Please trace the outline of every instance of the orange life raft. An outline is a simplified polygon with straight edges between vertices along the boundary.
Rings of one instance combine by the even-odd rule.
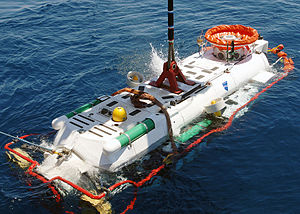
[[[230,46],[232,42],[233,40],[235,48],[233,49],[238,49],[242,47],[242,46],[246,46],[251,44],[255,42],[258,38],[259,37],[258,33],[255,29],[241,25],[219,25],[221,26],[216,26],[208,30],[205,35],[206,40],[212,44],[220,49],[226,49],[228,44],[228,46]]]

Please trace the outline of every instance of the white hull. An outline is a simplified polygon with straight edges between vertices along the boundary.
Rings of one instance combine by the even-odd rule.
[[[71,150],[71,156],[61,162],[74,167],[74,161],[79,161],[98,168],[110,171],[116,171],[125,165],[129,164],[158,146],[168,138],[167,124],[165,115],[160,112],[160,108],[154,104],[150,107],[137,109],[132,104],[127,92],[122,93],[114,96],[105,96],[101,98],[102,102],[86,110],[69,118],[63,116],[56,119],[52,123],[54,128],[58,131],[54,143],[54,149],[60,151],[64,149]],[[270,67],[265,54],[267,51],[268,45],[267,41],[261,40],[257,40],[252,54],[240,61],[227,63],[226,61],[217,59],[213,54],[212,49],[205,52],[204,56],[200,57],[197,53],[185,59],[178,64],[183,74],[190,80],[194,81],[196,84],[191,86],[179,82],[177,86],[184,91],[179,94],[172,93],[167,90],[149,85],[148,81],[134,88],[151,94],[165,106],[170,116],[174,135],[178,135],[182,127],[188,124],[196,117],[205,112],[205,106],[209,106],[212,100],[228,96],[253,79],[257,80],[261,79],[260,76],[266,77],[264,81],[272,76],[268,72]],[[146,118],[150,118],[155,123],[155,128],[146,134],[141,136],[129,145],[121,147],[120,143],[116,138],[128,130],[134,127],[140,122],[144,121]],[[127,111],[128,117],[126,121],[122,122],[114,122],[111,118],[110,114],[116,106],[122,106]],[[43,171],[43,163],[40,169],[41,173],[50,178],[57,175],[49,169]],[[84,163],[77,168],[81,171],[85,171]],[[51,154],[46,158],[53,158]],[[55,165],[59,168],[59,163]]]

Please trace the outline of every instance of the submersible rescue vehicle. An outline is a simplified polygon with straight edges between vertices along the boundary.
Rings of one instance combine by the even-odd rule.
[[[29,173],[46,183],[58,179],[89,195],[89,193],[66,179],[59,177],[64,170],[69,168],[82,173],[89,171],[89,166],[112,172],[116,171],[138,159],[168,140],[170,141],[173,151],[176,152],[176,146],[174,142],[174,136],[178,136],[181,132],[182,128],[189,124],[197,117],[204,114],[215,114],[219,116],[226,107],[225,98],[238,90],[251,81],[265,83],[274,76],[266,56],[268,49],[268,42],[261,37],[255,29],[241,25],[223,25],[214,27],[208,30],[205,35],[198,38],[199,51],[179,62],[175,62],[174,43],[173,2],[169,0],[168,11],[168,41],[169,45],[168,56],[168,61],[164,63],[162,73],[159,77],[146,81],[139,72],[129,72],[127,76],[128,88],[122,89],[110,95],[99,97],[91,102],[53,120],[52,126],[57,132],[51,150],[44,153],[45,159],[38,167],[37,162],[28,159],[21,154],[9,148],[10,144],[5,145],[7,149],[32,163]],[[286,65],[293,69],[292,61],[282,54]],[[210,124],[204,122],[199,125],[205,127]],[[89,196],[95,198],[102,198],[103,196]]]
[[[269,71],[270,67],[266,55],[269,43],[261,38],[255,29],[240,25],[225,25],[213,27],[206,32],[205,38],[212,46],[205,45],[199,37],[200,53],[196,53],[188,57],[177,64],[174,58],[173,38],[174,32],[173,23],[169,23],[169,57],[163,68],[163,73],[157,78],[144,82],[142,75],[136,72],[129,72],[128,77],[129,85],[134,87],[120,90],[109,96],[103,96],[67,114],[53,120],[52,125],[54,129],[58,131],[54,141],[54,149],[59,152],[68,152],[68,158],[55,165],[55,168],[67,164],[78,167],[80,171],[85,171],[85,164],[79,162],[84,162],[99,168],[110,171],[116,171],[124,166],[133,162],[169,139],[173,142],[173,135],[178,135],[182,127],[190,123],[195,117],[205,113],[212,113],[222,111],[226,106],[223,98],[231,94],[250,81],[256,81],[265,82],[275,75]],[[46,166],[41,165],[40,172],[45,176],[50,178],[56,175]],[[50,155],[46,159],[56,159],[56,154]]]

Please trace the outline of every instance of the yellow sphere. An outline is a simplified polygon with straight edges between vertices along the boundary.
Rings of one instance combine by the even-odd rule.
[[[126,120],[127,118],[127,114],[126,110],[122,107],[117,107],[113,110],[112,115],[112,117],[113,121],[117,122],[121,122]]]

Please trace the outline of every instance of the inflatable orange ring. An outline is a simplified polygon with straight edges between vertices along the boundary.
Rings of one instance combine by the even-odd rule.
[[[238,49],[242,47],[240,46],[246,46],[255,42],[258,38],[258,33],[255,29],[241,25],[219,25],[221,26],[216,26],[208,30],[205,35],[206,40],[217,47],[221,49],[226,49],[227,45],[231,45],[231,41],[234,41],[235,49]]]

